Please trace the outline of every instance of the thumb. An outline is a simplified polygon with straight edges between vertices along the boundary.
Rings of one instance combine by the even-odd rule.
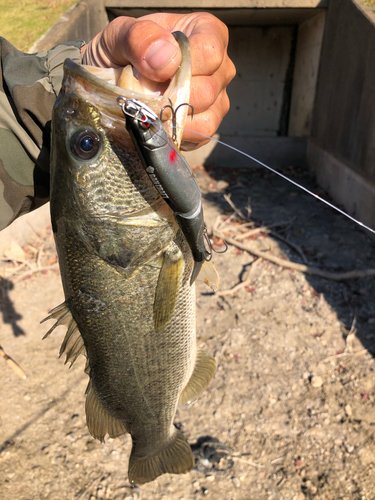
[[[153,81],[162,82],[167,80],[175,74],[181,62],[181,53],[177,42],[171,33],[151,20],[138,20],[128,17],[119,17],[110,23],[101,34],[94,38],[87,48],[85,55],[90,62],[105,67],[124,66],[130,63],[143,75]],[[101,57],[95,58],[96,53]]]

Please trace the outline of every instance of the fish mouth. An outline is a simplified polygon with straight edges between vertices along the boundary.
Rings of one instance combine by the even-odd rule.
[[[121,120],[122,127],[124,127],[124,117],[121,106],[117,102],[118,96],[127,99],[136,99],[147,105],[161,119],[169,134],[173,135],[171,106],[175,110],[182,104],[189,103],[191,80],[191,65],[190,46],[187,38],[182,32],[173,33],[180,47],[182,57],[180,66],[175,74],[169,82],[162,83],[152,82],[139,73],[133,66],[129,65],[123,68],[102,68],[77,64],[68,58],[64,64],[64,78],[62,88],[65,93],[74,94],[80,99],[95,106],[98,110],[116,121]],[[188,112],[188,106],[182,106],[175,117],[176,121],[175,142],[179,148],[184,126]]]

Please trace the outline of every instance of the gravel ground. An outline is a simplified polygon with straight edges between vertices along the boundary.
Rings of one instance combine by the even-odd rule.
[[[165,475],[142,487],[131,488],[127,481],[127,466],[131,443],[127,436],[101,443],[92,439],[85,426],[84,403],[87,379],[82,358],[69,370],[57,356],[64,333],[63,327],[42,343],[47,326],[38,324],[50,309],[63,301],[62,291],[51,232],[49,228],[23,249],[11,248],[1,270],[0,321],[2,349],[26,371],[27,379],[21,380],[2,359],[0,375],[0,500],[92,500],[97,499],[198,500],[204,497],[227,500],[264,499],[301,500],[305,499],[374,500],[375,434],[375,331],[374,278],[366,278],[338,281],[303,274],[284,265],[279,266],[232,246],[223,254],[215,254],[215,262],[221,278],[220,291],[214,294],[201,282],[197,286],[197,343],[219,360],[217,374],[203,396],[194,405],[178,410],[175,423],[186,435],[197,458],[196,466],[191,472],[179,476]],[[210,228],[217,227],[228,236],[238,236],[258,227],[265,227],[243,238],[242,242],[263,252],[297,263],[306,262],[323,270],[335,273],[357,269],[375,268],[374,242],[356,225],[297,189],[264,170],[245,168],[213,170],[198,168],[195,172],[204,193],[206,219]],[[308,174],[303,169],[288,169],[284,173],[321,194]],[[230,201],[247,219],[241,218],[223,198],[230,195]],[[214,249],[223,250],[222,241],[215,238]],[[37,262],[44,271],[32,272]]]

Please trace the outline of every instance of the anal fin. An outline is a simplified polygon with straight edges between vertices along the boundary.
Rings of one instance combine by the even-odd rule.
[[[198,351],[194,370],[187,384],[180,395],[179,402],[181,404],[186,404],[190,403],[199,397],[206,388],[212,379],[216,371],[216,360],[210,355],[203,351]]]
[[[181,432],[176,429],[169,444],[157,453],[144,457],[140,458],[136,456],[136,444],[133,448],[129,461],[128,479],[130,483],[140,485],[152,481],[162,474],[167,473],[179,474],[189,471],[194,465],[194,458],[190,446]]]
[[[110,415],[100,402],[91,383],[88,385],[88,391],[85,405],[87,426],[90,433],[94,438],[103,442],[105,435],[108,433],[111,438],[119,437],[118,436],[127,432],[124,422]]]
[[[170,321],[173,315],[184,269],[184,262],[182,253],[175,243],[172,243],[168,249],[164,254],[163,263],[160,272],[155,293],[154,310],[154,323],[156,331],[159,331],[166,327]]]

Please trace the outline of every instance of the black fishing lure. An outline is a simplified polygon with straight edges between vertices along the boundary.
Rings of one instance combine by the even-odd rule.
[[[130,135],[144,167],[155,187],[174,213],[175,219],[184,234],[192,252],[195,263],[191,279],[191,285],[195,281],[205,260],[210,260],[212,253],[212,246],[206,234],[207,230],[204,222],[200,188],[186,160],[181,154],[164,128],[160,119],[151,109],[141,102],[135,99],[127,99],[120,97],[117,101],[121,107],[125,117],[127,129]],[[208,241],[209,249],[205,248]],[[175,114],[172,107],[173,116]]]

